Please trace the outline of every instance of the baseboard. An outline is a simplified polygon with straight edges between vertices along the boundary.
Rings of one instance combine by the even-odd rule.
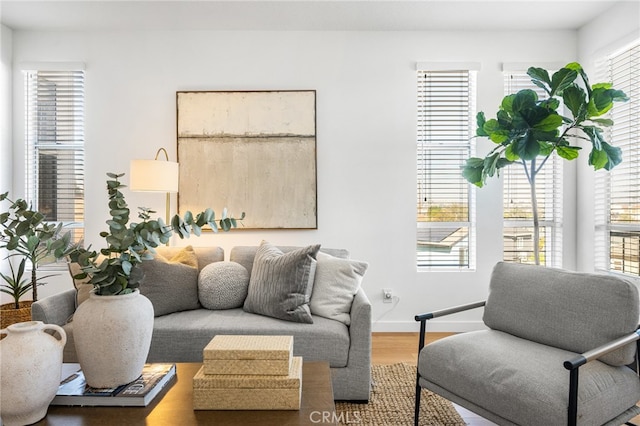
[[[466,332],[486,329],[486,327],[482,321],[449,321],[433,320],[427,322],[427,331],[446,332]],[[419,332],[419,323],[414,321],[379,321],[372,324],[372,332]]]

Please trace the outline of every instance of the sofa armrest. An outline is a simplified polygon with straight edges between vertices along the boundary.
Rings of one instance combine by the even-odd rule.
[[[361,287],[354,297],[350,314],[351,322],[349,327],[350,339],[350,346],[349,363],[351,364],[352,360],[362,360],[362,367],[369,369],[371,357],[371,311],[372,307],[370,301]]]
[[[41,321],[48,324],[56,324],[61,326],[66,324],[75,311],[76,307],[76,289],[70,289],[37,301],[32,304],[32,319],[35,321]]]

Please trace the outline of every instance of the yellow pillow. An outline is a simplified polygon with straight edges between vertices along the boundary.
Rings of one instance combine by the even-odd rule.
[[[198,268],[198,261],[197,256],[192,246],[190,245],[185,247],[178,252],[169,259],[167,259],[170,263],[179,263],[196,268]],[[167,258],[158,252],[155,256],[160,256],[165,259]]]

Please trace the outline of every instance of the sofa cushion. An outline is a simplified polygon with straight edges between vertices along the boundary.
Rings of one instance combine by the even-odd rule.
[[[188,246],[182,249],[169,260],[157,252],[154,259],[142,262],[141,267],[145,275],[140,285],[140,292],[150,300],[154,308],[154,315],[158,316],[180,311],[200,308],[198,297],[198,267],[188,266],[194,264],[195,254],[192,247]],[[187,263],[174,262],[174,259]]]
[[[244,304],[245,311],[296,322],[314,323],[308,306],[312,290],[316,264],[315,257],[321,245],[313,245],[284,254],[281,250],[264,240],[256,253],[249,284],[248,294]]]
[[[245,267],[235,262],[216,262],[208,265],[201,270],[198,279],[198,294],[199,300],[203,307],[210,309],[228,309],[242,307],[248,293],[249,275]]]
[[[309,306],[312,314],[334,319],[350,325],[350,312],[353,299],[361,284],[363,276],[368,267],[368,263],[349,259],[342,259],[320,252],[317,255],[317,263],[313,289]]]
[[[294,355],[303,357],[305,361],[327,361],[331,367],[338,368],[347,366],[349,359],[349,350],[352,343],[350,339],[349,328],[342,323],[321,317],[316,317],[313,324],[302,324],[249,313],[240,308],[224,310],[212,310],[200,309],[175,313],[155,318],[154,329],[148,362],[202,362],[203,349],[215,335],[290,335],[294,337]]]
[[[569,372],[563,366],[563,362],[575,357],[575,353],[526,340],[496,330],[485,330],[454,335],[424,346],[419,358],[419,372],[424,379],[507,420],[519,425],[553,425],[566,424],[569,389]],[[635,404],[640,398],[640,381],[632,370],[626,367],[614,367],[598,361],[592,361],[580,368],[578,403],[578,416],[586,424],[601,425]],[[528,400],[527,408],[523,410],[522,400]]]
[[[639,308],[637,287],[628,281],[611,275],[573,272],[540,266],[499,262],[494,268],[483,318],[488,327],[499,330],[533,341],[571,351],[582,353],[635,331],[638,324]],[[602,357],[601,361],[616,365],[626,365],[632,363],[635,350],[635,343]]]

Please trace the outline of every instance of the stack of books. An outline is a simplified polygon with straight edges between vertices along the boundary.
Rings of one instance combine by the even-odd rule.
[[[302,375],[302,357],[293,357],[293,336],[218,335],[213,338],[203,351],[203,366],[193,378],[193,401],[195,410],[300,410]]]
[[[83,406],[147,406],[176,375],[176,364],[145,364],[141,376],[137,379],[130,383],[113,388],[93,388],[88,385],[79,364],[75,363],[64,363],[62,370],[61,381],[58,391],[51,404],[56,405]]]

